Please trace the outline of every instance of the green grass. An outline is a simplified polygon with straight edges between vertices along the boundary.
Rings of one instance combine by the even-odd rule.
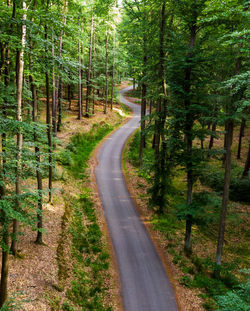
[[[109,268],[109,255],[105,250],[102,239],[102,234],[98,225],[97,220],[96,213],[93,207],[93,204],[89,197],[89,193],[85,192],[78,200],[74,200],[72,204],[73,218],[69,229],[72,239],[72,254],[75,260],[74,269],[74,279],[71,287],[67,292],[68,299],[83,310],[112,310],[108,307],[104,308],[103,303],[106,292],[104,281],[104,277],[108,277],[107,272]],[[83,223],[82,219],[85,219],[85,223]]]
[[[62,165],[69,170],[73,177],[77,179],[85,177],[85,171],[87,167],[87,162],[89,158],[91,153],[99,142],[109,133],[114,129],[114,126],[106,123],[100,124],[94,124],[92,128],[89,132],[85,133],[77,134],[72,137],[69,145],[58,155],[57,160]]]

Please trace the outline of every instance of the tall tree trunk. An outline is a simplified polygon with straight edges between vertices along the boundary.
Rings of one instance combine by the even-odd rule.
[[[226,221],[227,209],[229,198],[230,177],[231,169],[231,149],[233,138],[234,121],[231,116],[232,116],[234,112],[232,107],[236,97],[232,95],[232,101],[231,106],[227,105],[226,110],[228,118],[226,122],[225,129],[226,129],[225,140],[224,145],[225,143],[225,150],[224,165],[225,169],[224,178],[224,187],[223,192],[222,205],[220,219],[219,230],[217,243],[216,258],[216,266],[214,271],[215,277],[220,278],[220,273],[221,261],[223,249],[225,229]],[[241,64],[240,50],[242,46],[242,43],[239,43],[238,50],[238,56],[236,61],[235,70],[235,74],[236,76],[239,72]]]
[[[0,293],[0,309],[7,299],[8,291],[8,284],[9,262],[9,218],[8,220],[4,211],[2,211],[2,219],[3,221],[1,225],[3,233],[2,240],[2,265],[1,270]],[[6,167],[5,169],[6,161],[6,135],[5,131],[2,135],[1,143],[2,163],[0,161],[0,172],[1,170],[0,177],[0,200],[4,199],[5,193],[5,185]],[[4,66],[4,84],[7,89],[9,84],[10,64],[10,52],[8,44],[5,50],[1,47],[1,66]],[[4,118],[7,118],[7,113],[6,109],[7,103],[4,99],[3,108],[3,114]],[[7,0],[7,6],[10,7],[10,2],[11,1]],[[13,5],[13,12],[15,9],[15,5]],[[12,28],[12,22],[11,24],[11,30]],[[0,72],[3,70],[0,68]]]
[[[78,81],[79,79],[78,86],[78,108],[79,110],[78,115],[78,119],[81,120],[82,118],[82,81],[81,83],[82,78],[81,73],[82,73],[81,64],[81,42],[80,38],[79,36],[78,44],[78,61],[79,65],[78,74]],[[79,30],[79,35],[80,37],[81,32],[80,29],[80,18],[78,22]]]
[[[193,188],[193,166],[192,159],[193,155],[192,144],[192,136],[193,122],[194,124],[192,113],[190,110],[191,101],[190,103],[191,78],[192,68],[191,60],[193,56],[193,49],[194,49],[197,32],[197,28],[196,24],[197,20],[197,15],[195,18],[193,25],[190,30],[190,36],[189,51],[186,60],[188,65],[185,71],[185,83],[184,87],[186,99],[185,100],[186,119],[185,122],[185,135],[187,158],[186,164],[187,180],[187,198],[186,200],[188,208],[192,204]],[[184,251],[189,255],[192,251],[191,235],[192,229],[192,225],[193,221],[192,219],[192,215],[187,215],[186,224],[186,228],[184,244]]]
[[[1,271],[0,292],[0,308],[2,307],[5,302],[7,298],[8,290],[8,283],[9,251],[9,221],[6,216],[5,210],[1,210],[1,217],[2,221],[1,225],[2,231],[2,266]],[[3,200],[5,195],[5,172],[6,174],[5,165],[5,156],[6,158],[5,151],[6,151],[3,145],[3,135],[2,138],[2,163],[0,163],[0,200]]]
[[[140,140],[139,159],[140,166],[142,166],[143,162],[143,149],[144,149],[146,145],[145,126],[146,125],[145,120],[146,112],[146,108],[147,100],[146,102],[147,90],[147,86],[145,81],[146,73],[147,58],[146,41],[146,36],[144,33],[143,40],[143,72],[141,90],[141,123]]]
[[[96,49],[95,39],[95,35],[93,35],[93,58],[92,60],[93,64],[95,63]],[[93,93],[92,108],[92,113],[94,116],[95,112],[95,85],[93,88]],[[95,75],[95,67],[93,66],[91,78],[93,82],[91,83],[94,83]]]
[[[68,109],[71,110],[71,103],[72,105],[71,100],[72,100],[71,95],[71,85],[69,82],[68,87],[68,102],[69,104]]]
[[[155,150],[155,164],[154,183],[153,188],[152,199],[153,203],[157,205],[158,209],[158,213],[162,214],[164,210],[164,206],[166,205],[165,197],[166,199],[167,173],[167,149],[165,135],[164,131],[167,114],[167,93],[165,75],[165,58],[164,60],[165,52],[164,54],[165,46],[165,36],[166,16],[165,12],[166,6],[164,2],[161,9],[161,19],[159,39],[159,67],[158,71],[159,75],[159,91],[162,95],[158,98],[157,105],[157,118],[155,121],[155,130],[154,137],[153,146]],[[151,105],[151,112],[152,110],[152,103]]]
[[[58,117],[57,128],[57,132],[60,132],[61,131],[62,119],[62,92],[63,86],[61,78],[59,78],[58,96]]]
[[[87,117],[89,114],[89,99],[91,92],[91,79],[92,61],[92,56],[93,42],[94,24],[94,17],[92,12],[91,22],[90,37],[89,55],[89,58],[87,76],[87,85],[86,96],[86,100],[85,113]]]
[[[57,110],[56,93],[56,82],[54,68],[54,59],[55,55],[54,50],[54,39],[52,34],[52,56],[53,60],[52,75],[52,124],[53,134],[55,138],[57,134]],[[55,149],[55,144],[54,147]]]
[[[111,110],[113,110],[114,94],[115,77],[115,59],[116,43],[116,31],[114,28],[113,41],[113,55],[112,72],[112,80],[111,97]]]
[[[141,127],[140,140],[139,159],[140,166],[142,166],[143,162],[143,149],[145,148],[146,144],[145,129],[145,125],[146,107],[146,103],[147,87],[145,82],[143,82],[142,86],[142,90],[141,109]],[[144,64],[146,61],[146,55],[144,58]]]
[[[106,51],[105,70],[105,77],[106,81],[105,90],[105,97],[104,114],[108,113],[107,112],[108,98],[108,55],[109,57],[108,50],[109,46],[108,45],[109,42],[108,41],[109,37],[108,39],[108,29],[106,29],[106,43],[105,47]]]
[[[55,111],[53,129],[55,138],[57,135],[57,131],[59,133],[62,122],[62,82],[60,70],[61,71],[63,66],[59,65],[59,75],[57,76],[56,85],[55,104]],[[58,56],[59,60],[62,58],[63,42],[63,37],[64,33],[61,29],[59,40]],[[66,25],[66,19],[65,14],[67,10],[68,2],[67,0],[64,2],[63,11],[63,15],[62,20],[64,25]],[[58,115],[58,121],[57,118],[57,113]]]
[[[37,119],[38,108],[37,105],[37,92],[35,82],[32,74],[31,73],[29,77],[32,96],[32,120],[34,124],[34,141],[35,147],[36,169],[37,188],[38,192],[38,208],[39,212],[37,215],[37,230],[38,228],[36,242],[38,244],[43,244],[42,233],[41,229],[43,228],[43,202],[42,193],[43,189],[42,185],[41,166],[40,149],[38,145],[37,126],[36,127]],[[33,58],[31,53],[30,52],[29,58],[30,72],[32,72],[33,68]],[[30,48],[31,52],[34,48],[33,43],[31,38]],[[35,9],[36,5],[36,1],[35,0],[33,6]]]
[[[216,261],[217,266],[221,267],[221,261],[223,246],[225,230],[225,225],[227,209],[229,197],[230,176],[231,166],[231,149],[233,137],[233,132],[234,124],[233,120],[228,120],[227,123],[226,144],[225,168],[224,182],[224,186],[222,204],[221,216],[220,217],[219,232],[217,244]],[[215,274],[218,278],[219,274],[219,270],[217,268],[215,271]]]
[[[210,137],[209,148],[209,150],[211,150],[213,146],[214,142],[214,136],[216,131],[216,127],[217,125],[215,121],[212,125],[212,132],[213,132]]]
[[[23,18],[24,22],[22,26],[21,35],[21,49],[18,55],[18,61],[17,92],[17,108],[16,119],[20,126],[17,133],[17,145],[16,168],[16,200],[17,209],[18,211],[21,207],[20,197],[21,193],[21,184],[22,162],[22,151],[23,137],[21,125],[22,121],[22,98],[23,82],[24,60],[24,50],[26,42],[26,27],[25,20],[26,22],[27,13],[26,2],[22,0]],[[17,254],[17,237],[19,229],[19,223],[15,218],[13,221],[13,237],[11,246],[11,250],[14,256]]]
[[[61,108],[60,106],[59,108],[59,104],[61,104],[60,93],[60,85],[61,81],[60,72],[58,76],[57,75],[56,83],[55,102],[55,110],[54,121],[53,128],[55,138],[57,135],[58,128],[60,128],[60,123],[58,127],[58,124],[59,120],[61,120],[61,114],[60,116]],[[58,58],[61,59],[62,47],[62,32],[59,39],[59,47]],[[59,65],[59,70],[61,69]],[[60,113],[59,111],[60,109]]]
[[[246,119],[244,118],[243,118],[241,123],[239,137],[238,148],[237,155],[237,159],[241,159],[241,151],[242,143],[242,139],[244,136],[244,132],[246,123]]]
[[[49,159],[48,157],[49,167],[49,178],[48,182],[49,198],[49,203],[53,202],[52,201],[52,181],[53,173],[52,152],[52,136],[51,132],[52,128],[51,123],[50,102],[50,92],[49,75],[49,71],[48,66],[47,64],[45,76],[46,84],[46,119],[47,129],[48,147]],[[47,45],[48,37],[48,27],[46,23],[45,25],[45,58],[47,54],[48,56],[48,43]],[[50,1],[48,0],[47,1],[46,10],[48,13],[49,5]]]
[[[2,227],[5,226],[5,228],[3,233],[2,242],[4,245],[4,247],[2,247],[2,261],[1,274],[0,293],[0,308],[2,307],[6,300],[8,295],[8,283],[9,263],[9,248],[8,250],[9,244],[9,237],[8,226],[6,226],[6,224],[8,221],[5,216],[5,212],[2,212],[3,221],[6,222],[5,225],[3,222]],[[0,188],[0,198],[3,198],[4,194]]]
[[[7,219],[5,211],[2,210],[1,213],[2,222],[1,226],[2,234],[2,263],[1,272],[0,293],[0,308],[2,307],[5,302],[7,298],[8,292],[8,283],[9,261],[9,220]],[[5,195],[5,187],[4,185],[5,181],[4,166],[2,162],[0,168],[2,172],[1,176],[0,191],[0,200],[3,200]]]
[[[248,176],[250,167],[250,143],[249,146],[248,153],[244,169],[242,176],[242,178],[244,178]]]

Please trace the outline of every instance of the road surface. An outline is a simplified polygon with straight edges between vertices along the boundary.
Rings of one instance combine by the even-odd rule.
[[[125,311],[174,311],[178,310],[175,299],[174,292],[160,258],[150,237],[144,225],[141,220],[130,196],[123,177],[121,165],[121,159],[123,147],[128,138],[139,125],[140,117],[140,106],[128,102],[122,95],[131,88],[125,88],[120,93],[120,101],[133,109],[133,117],[104,142],[98,153],[98,159],[99,163],[95,172],[98,189],[100,196],[106,221],[107,222],[118,265],[122,289],[122,298]]]

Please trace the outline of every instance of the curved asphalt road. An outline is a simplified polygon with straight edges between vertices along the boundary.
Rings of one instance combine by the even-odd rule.
[[[122,95],[131,88],[127,88],[120,91],[120,101],[133,109],[134,113],[130,121],[120,128],[111,136],[106,141],[99,150],[98,157],[99,163],[95,172],[97,184],[103,207],[105,217],[108,225],[118,264],[122,288],[122,293],[123,303],[125,311],[174,311],[178,310],[173,290],[162,263],[151,239],[139,216],[127,189],[123,176],[121,166],[121,158],[123,146],[128,138],[139,125],[140,117],[140,106],[128,102]]]

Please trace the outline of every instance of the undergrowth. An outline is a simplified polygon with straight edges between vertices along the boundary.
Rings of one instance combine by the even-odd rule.
[[[104,279],[108,277],[107,272],[109,268],[109,255],[105,250],[102,239],[102,234],[98,225],[97,220],[96,213],[93,207],[93,203],[90,199],[88,191],[87,193],[82,194],[79,199],[72,202],[72,207],[73,215],[69,231],[72,237],[72,255],[75,259],[74,268],[74,279],[72,282],[72,286],[67,292],[68,299],[84,310],[111,310],[111,308],[102,306],[106,291]],[[85,220],[83,224],[83,219]]]
[[[230,200],[238,202],[236,201],[244,202],[250,204],[250,178],[246,177],[241,179],[242,172],[242,168],[233,163],[231,171],[230,192]],[[223,192],[224,182],[224,168],[222,168],[220,162],[218,166],[216,163],[206,165],[201,171],[199,175],[201,183],[210,187],[217,192],[221,194]]]
[[[66,202],[70,205],[71,216],[67,231],[71,238],[71,256],[73,264],[73,278],[70,288],[66,291],[67,300],[63,301],[62,310],[75,311],[74,307],[83,310],[109,311],[112,307],[106,306],[105,299],[107,291],[105,284],[105,279],[109,279],[108,268],[109,270],[109,255],[103,240],[103,236],[99,226],[95,208],[91,199],[91,190],[81,188],[81,194],[78,198],[72,198]],[[70,142],[66,148],[58,155],[57,161],[66,168],[67,172],[75,179],[81,181],[81,187],[83,182],[88,177],[86,172],[87,162],[93,150],[100,141],[109,133],[113,130],[114,126],[103,122],[100,124],[95,124],[89,132],[78,134],[72,137]]]
[[[87,162],[91,153],[97,144],[109,133],[115,128],[113,126],[104,122],[99,124],[94,124],[92,128],[89,132],[85,133],[81,133],[77,134],[72,137],[70,142],[66,148],[60,153],[57,159],[58,162],[68,169],[75,179],[85,178],[85,170],[87,167]]]

